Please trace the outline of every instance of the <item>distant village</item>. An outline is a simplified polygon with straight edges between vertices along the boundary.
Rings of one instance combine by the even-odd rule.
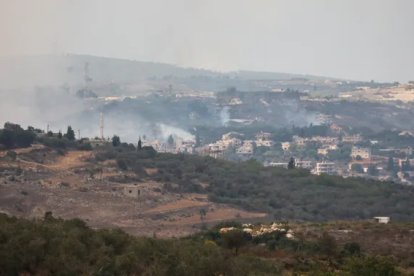
[[[340,126],[334,123],[329,126],[329,136],[315,136],[307,137],[293,136],[291,140],[280,142],[273,140],[272,134],[263,131],[256,133],[255,139],[245,139],[243,133],[231,132],[223,134],[221,138],[213,143],[202,145],[196,145],[196,141],[184,139],[173,135],[165,143],[158,140],[143,140],[144,145],[153,147],[156,151],[161,152],[195,154],[217,158],[235,160],[247,160],[253,158],[262,162],[264,166],[288,168],[289,159],[293,158],[295,162],[295,167],[309,170],[314,174],[340,175],[344,177],[365,177],[383,180],[390,180],[409,185],[414,183],[414,161],[413,151],[412,147],[399,147],[378,148],[379,141],[366,139],[360,134],[349,134]],[[277,159],[271,156],[274,151],[281,153]],[[398,135],[414,135],[408,132],[402,132]],[[305,148],[313,154],[306,154]]]

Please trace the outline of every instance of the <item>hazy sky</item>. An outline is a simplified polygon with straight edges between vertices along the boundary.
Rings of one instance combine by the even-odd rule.
[[[224,71],[242,69],[313,74],[365,80],[392,81],[405,81],[414,79],[414,0],[147,0],[0,0],[0,56],[18,55],[75,53],[172,63],[180,65],[206,68]]]

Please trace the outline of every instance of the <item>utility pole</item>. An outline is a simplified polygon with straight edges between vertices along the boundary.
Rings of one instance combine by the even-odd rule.
[[[100,136],[103,141],[104,139],[104,119],[102,111],[100,114]]]

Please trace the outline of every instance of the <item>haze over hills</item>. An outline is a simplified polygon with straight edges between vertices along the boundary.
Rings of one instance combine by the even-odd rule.
[[[215,78],[249,80],[286,80],[294,78],[298,78],[320,80],[329,78],[307,75],[270,72],[241,71],[231,72],[217,72],[208,70],[192,68],[186,68],[164,63],[144,62],[140,61],[83,55],[64,55],[60,56],[45,55],[41,56],[25,56],[0,58],[0,88],[29,88],[35,86],[57,86],[65,84],[72,85],[84,83],[85,65],[88,62],[90,78],[95,82],[102,83],[112,82],[117,83],[134,83],[141,82],[150,78]]]

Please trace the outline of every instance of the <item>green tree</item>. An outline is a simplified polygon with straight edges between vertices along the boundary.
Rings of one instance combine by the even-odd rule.
[[[395,167],[394,161],[393,157],[389,157],[388,159],[387,166],[387,171],[394,171]]]
[[[243,246],[247,241],[245,237],[245,235],[242,230],[236,229],[235,229],[222,234],[222,238],[223,240],[224,246],[230,249],[234,249],[235,250],[235,254],[238,255],[238,252],[239,248]]]
[[[291,157],[288,164],[288,169],[294,169],[295,167],[295,159],[292,157]]]
[[[112,145],[115,147],[119,146],[121,143],[120,137],[116,135],[115,134],[112,138]]]
[[[23,130],[19,124],[15,124],[10,122],[6,122],[4,125],[4,129],[7,129],[13,131],[21,131]]]
[[[66,134],[63,136],[65,137],[69,140],[73,141],[74,139],[75,141],[75,133],[71,126],[68,126]]]
[[[174,142],[174,139],[172,135],[169,135],[168,140],[167,141],[168,145],[173,146]]]
[[[4,129],[0,131],[0,144],[4,145],[7,148],[12,148],[14,144],[13,137],[13,133],[11,130],[7,129]]]
[[[142,150],[142,143],[141,138],[139,138],[137,146],[137,150]]]

